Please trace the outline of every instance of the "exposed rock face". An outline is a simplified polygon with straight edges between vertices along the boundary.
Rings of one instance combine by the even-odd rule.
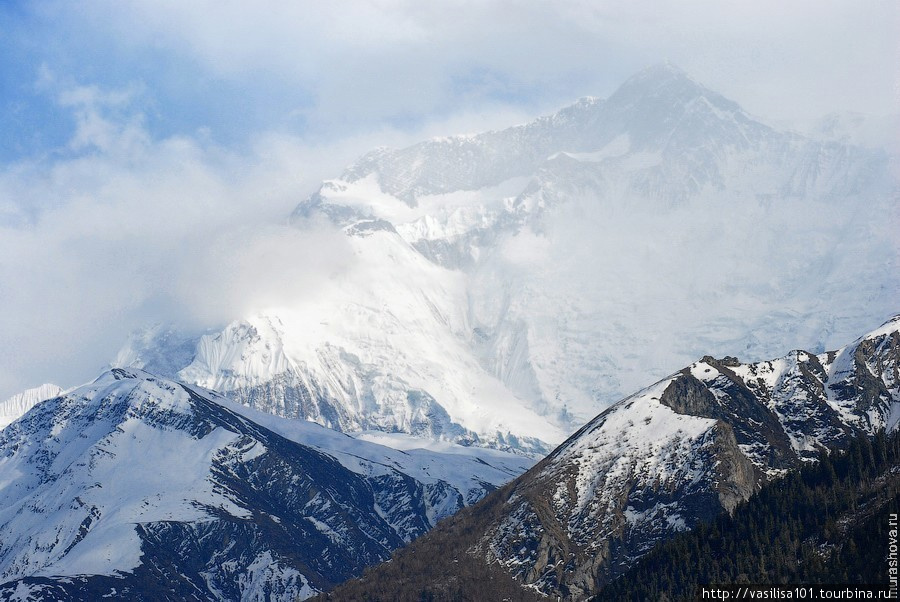
[[[726,422],[719,422],[716,427],[720,429],[720,433],[712,450],[712,458],[716,461],[717,479],[717,488],[719,504],[730,513],[740,502],[745,500],[753,494],[759,479],[759,473],[752,463],[741,451],[732,429]]]

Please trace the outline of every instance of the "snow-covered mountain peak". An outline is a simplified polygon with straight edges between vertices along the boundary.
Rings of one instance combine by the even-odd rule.
[[[54,399],[48,407],[38,406],[41,414],[53,408],[58,408],[57,416],[64,416],[63,425],[73,418],[76,422],[88,422],[93,415],[98,422],[134,419],[158,420],[163,419],[178,422],[191,415],[192,409],[189,393],[180,385],[136,368],[114,368],[105,372],[92,382]],[[37,419],[32,417],[28,419],[32,422]],[[58,424],[55,429],[61,428]]]
[[[837,353],[813,353],[797,350],[772,360],[743,364],[731,355],[718,359],[708,355],[617,403],[596,417],[532,469],[471,510],[450,518],[446,524],[398,555],[385,569],[376,569],[359,584],[336,590],[336,598],[386,590],[385,578],[398,579],[403,568],[447,550],[450,557],[468,557],[466,565],[445,572],[429,571],[428,578],[388,589],[396,598],[411,597],[426,587],[445,592],[457,581],[490,568],[490,580],[500,582],[496,569],[504,569],[523,589],[518,597],[512,587],[500,590],[507,599],[538,597],[571,601],[603,598],[603,587],[634,567],[636,562],[661,542],[702,523],[710,524],[722,513],[731,512],[765,483],[822,457],[822,452],[846,448],[852,439],[897,429],[900,389],[896,385],[897,365],[900,360],[900,321],[895,319],[852,343],[857,361],[851,373],[835,374],[828,370]]]
[[[853,344],[856,345],[865,340],[872,340],[887,336],[891,336],[897,334],[900,329],[900,314],[898,314],[885,321],[881,326],[864,335]]]
[[[896,429],[900,415],[900,320],[895,318],[846,347],[853,361],[841,362],[843,351],[817,354],[798,350],[773,360],[745,364],[730,356],[720,359],[707,356],[610,407],[587,424],[537,466],[515,482],[478,545],[470,551],[490,563],[498,562],[526,586],[535,587],[546,595],[580,600],[631,566],[657,542],[731,509],[757,491],[760,484],[814,459],[824,449],[840,447],[851,435]]]
[[[139,599],[188,599],[203,591],[203,600],[296,600],[360,573],[365,566],[386,559],[391,551],[522,471],[531,463],[526,459],[495,451],[457,450],[452,455],[419,449],[401,452],[306,423],[258,413],[215,394],[134,369],[112,369],[93,382],[39,404],[0,433],[0,598],[8,599],[13,591],[29,593],[41,599],[99,599],[112,596]]]
[[[296,208],[294,220],[321,212],[342,225],[365,217],[382,219],[399,228],[434,212],[421,207],[423,200],[463,191],[482,191],[520,177],[529,182],[510,194],[520,198],[549,186],[573,187],[597,197],[612,196],[642,197],[665,202],[684,202],[711,190],[719,194],[731,189],[743,196],[750,185],[758,196],[823,194],[824,188],[811,186],[834,171],[847,171],[847,161],[877,162],[878,158],[856,150],[816,144],[796,134],[777,131],[748,115],[737,103],[701,85],[671,63],[653,66],[633,76],[606,100],[589,97],[524,125],[474,135],[427,140],[403,149],[380,148],[363,156],[338,179],[324,182],[320,190]],[[561,170],[551,162],[562,157],[585,159],[589,165]],[[500,219],[508,226],[521,227],[519,219]],[[770,157],[782,155],[789,165],[779,164]],[[759,182],[780,181],[776,187],[759,186]],[[847,189],[831,190],[832,194],[847,195]],[[510,217],[499,207],[496,216]],[[489,199],[496,206],[499,197]]]
[[[276,376],[294,369],[294,365],[284,353],[283,326],[277,316],[259,314],[250,318],[229,323],[221,332],[201,336],[197,344],[195,353],[190,364],[177,372],[178,378],[214,390],[228,390],[233,387],[226,382],[229,377],[245,378],[250,383],[266,382]]]
[[[527,453],[546,453],[546,437],[562,440],[564,431],[509,391],[480,365],[467,345],[470,328],[465,313],[466,303],[461,277],[425,259],[395,232],[374,229],[349,241],[359,254],[359,264],[303,303],[234,321],[220,331],[193,338],[193,353],[183,355],[181,365],[159,365],[168,369],[167,376],[222,392],[253,407],[284,416],[310,420],[347,432],[366,430],[396,431],[451,441],[518,449]],[[155,367],[134,354],[134,340],[119,356],[133,361],[130,365]],[[165,356],[164,345],[170,341],[180,348],[181,337],[157,337],[160,347],[148,356]]]
[[[677,108],[679,104],[683,104],[699,97],[708,97],[717,104],[736,110],[741,110],[738,104],[705,87],[680,68],[669,62],[663,62],[645,68],[628,79],[608,98],[607,102],[614,105],[634,105],[642,102],[657,103],[661,100]]]
[[[539,118],[527,124],[475,135],[446,137],[427,140],[403,149],[379,148],[365,155],[345,171],[340,180],[353,183],[375,176],[382,193],[390,195],[415,208],[423,196],[446,193],[456,190],[474,190],[497,185],[506,180],[534,173],[546,157],[559,152],[596,152],[619,136],[628,135],[633,139],[635,150],[645,151],[652,146],[661,151],[672,136],[688,126],[692,128],[702,125],[715,131],[724,129],[714,124],[719,121],[748,125],[750,120],[737,104],[700,85],[678,68],[669,63],[648,68],[632,77],[607,99],[585,97],[551,115]],[[297,209],[295,216],[306,215],[315,196]],[[331,182],[324,184],[320,193],[326,193],[335,185]],[[332,205],[327,208],[331,214],[339,213]],[[715,137],[708,137],[705,142],[715,142]]]
[[[799,342],[817,352],[846,341],[879,316],[893,310],[900,291],[900,257],[896,252],[896,183],[882,153],[838,143],[818,141],[765,125],[677,69],[663,64],[639,73],[606,100],[588,98],[530,123],[476,135],[427,140],[403,149],[380,148],[362,157],[341,176],[324,182],[293,214],[299,237],[321,217],[344,230],[353,259],[348,269],[281,307],[264,310],[282,319],[283,329],[262,337],[271,347],[236,338],[232,327],[202,352],[195,334],[175,371],[189,380],[220,388],[248,403],[348,430],[396,430],[460,441],[493,440],[496,432],[531,437],[538,431],[561,433],[630,392],[703,354],[739,353],[750,359],[770,357]]]
[[[795,350],[778,359],[743,364],[731,355],[719,360],[708,355],[678,372],[622,400],[592,420],[549,456],[550,464],[570,463],[573,456],[584,453],[623,458],[626,448],[640,458],[647,446],[662,445],[668,440],[699,436],[720,420],[728,421],[738,432],[739,446],[761,474],[778,475],[782,466],[771,457],[757,452],[772,444],[762,440],[770,426],[749,411],[751,396],[775,414],[790,438],[789,446],[777,452],[800,458],[843,437],[847,426],[867,432],[896,428],[895,414],[900,408],[900,381],[898,375],[900,356],[900,315],[838,351],[819,354]],[[815,412],[823,412],[846,426],[830,431],[831,424],[819,429]],[[611,445],[619,446],[616,453],[599,452]],[[828,406],[807,414],[821,402]],[[793,429],[805,431],[803,436],[794,436]]]

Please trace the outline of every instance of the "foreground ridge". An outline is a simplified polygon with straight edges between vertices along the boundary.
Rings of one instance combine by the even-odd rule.
[[[582,600],[631,567],[657,543],[735,508],[765,484],[815,460],[822,451],[846,444],[851,437],[895,430],[900,416],[900,315],[843,349],[819,355],[797,350],[777,360],[744,364],[731,357],[717,360],[709,356],[616,404],[594,419],[526,474],[440,525],[435,531],[395,554],[394,561],[371,570],[361,581],[352,581],[335,591],[335,600],[363,599],[362,591],[379,591],[373,599],[416,599],[420,595],[434,595],[436,599],[477,599],[478,583],[464,587],[463,573],[501,572],[524,600],[533,593]],[[423,560],[437,554],[466,559],[459,569],[428,570]],[[395,573],[398,566],[422,566],[425,574],[402,578]]]
[[[107,596],[130,600],[292,600],[305,598],[360,573],[364,567],[388,558],[391,551],[430,529],[438,521],[520,473],[529,463],[520,457],[484,450],[478,455],[436,453],[424,450],[396,451],[311,424],[258,413],[210,392],[135,370],[114,369],[90,384],[43,402],[0,433],[0,599],[15,595],[32,600],[97,599]]]
[[[690,532],[680,534],[656,547],[621,577],[602,589],[596,600],[694,600],[702,598],[701,586],[713,584],[889,584],[885,547],[872,544],[884,539],[889,514],[900,512],[900,433],[896,430],[889,437],[881,430],[872,438],[864,434],[854,437],[840,453],[822,453],[817,463],[807,466],[763,487],[759,493],[737,508],[733,515],[724,514]]]

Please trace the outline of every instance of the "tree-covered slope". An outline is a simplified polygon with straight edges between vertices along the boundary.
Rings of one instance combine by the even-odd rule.
[[[724,514],[711,522],[660,544],[622,577],[601,590],[595,600],[694,600],[701,585],[746,583],[761,584],[886,584],[888,580],[887,566],[889,513],[900,513],[900,437],[880,432],[871,440],[864,436],[854,438],[843,453],[822,456],[819,462],[767,485],[755,496],[737,508],[732,515]]]

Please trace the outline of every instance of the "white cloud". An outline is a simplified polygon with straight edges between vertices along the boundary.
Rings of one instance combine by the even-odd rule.
[[[304,166],[315,153],[288,138],[262,137],[251,154],[237,155],[183,136],[153,142],[134,115],[112,118],[99,98],[112,98],[108,93],[81,87],[62,95],[78,116],[78,126],[67,157],[19,163],[0,171],[0,281],[4,291],[0,298],[0,399],[41,380],[55,380],[67,386],[91,378],[112,356],[132,328],[161,320],[175,320],[192,327],[207,327],[301,294],[343,266],[343,237],[327,231],[307,232],[287,226],[286,216],[320,174],[304,173]]]
[[[133,48],[145,46],[163,47],[200,64],[207,73],[249,86],[263,74],[273,74],[290,85],[305,89],[315,100],[304,112],[312,122],[330,131],[349,121],[359,126],[391,117],[446,115],[497,98],[543,110],[582,95],[606,95],[631,72],[664,59],[672,60],[703,82],[743,103],[752,111],[774,118],[796,118],[844,108],[880,114],[896,110],[898,40],[900,36],[900,5],[890,0],[860,3],[847,0],[777,2],[773,0],[723,3],[713,0],[657,1],[640,3],[570,0],[550,3],[519,0],[417,2],[400,0],[369,2],[346,0],[326,3],[240,2],[149,2],[123,3],[97,0],[90,5],[91,23]]]
[[[0,173],[0,339],[7,342],[0,353],[0,399],[49,379],[67,387],[91,378],[109,361],[132,329],[159,321],[176,321],[190,328],[207,328],[263,308],[295,302],[336,272],[347,268],[348,255],[343,235],[320,229],[303,231],[286,224],[289,213],[325,179],[338,173],[364,151],[380,144],[406,145],[424,136],[458,131],[467,126],[480,130],[492,123],[493,114],[471,114],[409,133],[385,128],[328,143],[308,144],[294,136],[274,131],[258,133],[243,152],[216,146],[203,133],[154,140],[144,125],[145,90],[137,86],[117,91],[82,85],[64,86],[47,71],[42,85],[74,117],[76,126],[70,141],[60,153],[4,166]],[[506,118],[514,122],[525,116],[507,111]]]

